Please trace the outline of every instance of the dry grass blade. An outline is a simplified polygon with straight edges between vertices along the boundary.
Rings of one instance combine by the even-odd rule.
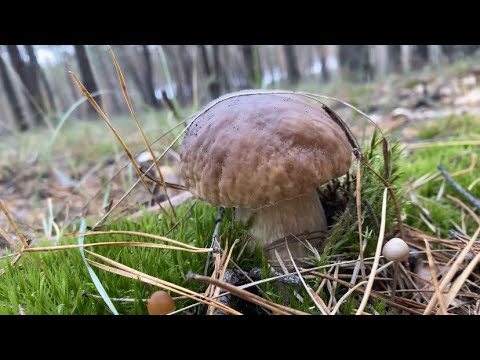
[[[101,218],[94,226],[94,228],[95,228],[104,222],[106,219],[111,213],[128,195],[138,184],[141,181],[145,184],[143,177],[140,177],[127,191]],[[180,138],[184,133],[187,129],[187,126],[172,142],[164,151],[158,158],[159,161],[173,146]],[[147,173],[153,168],[154,164],[152,164],[145,172]],[[147,186],[147,188],[151,195],[151,193]]]
[[[437,278],[437,275],[434,261],[428,241],[424,238],[425,247],[430,270],[432,278],[432,282],[435,290],[435,292],[439,300],[440,309],[442,314],[447,314],[447,309],[442,295],[441,294]]]
[[[374,262],[372,266],[367,285],[365,292],[359,307],[356,314],[358,315],[362,313],[368,301],[373,285],[375,279],[376,271],[378,266],[382,248],[384,237],[386,221],[387,196],[388,189],[384,190],[382,205],[382,212],[380,229],[375,256]]]
[[[357,220],[358,230],[359,242],[359,246],[360,268],[361,272],[362,280],[366,280],[366,274],[364,261],[363,244],[362,216],[361,199],[361,163],[360,159],[357,159],[356,187],[356,198]]]
[[[242,315],[242,314],[232,309],[212,300],[205,299],[187,293],[174,287],[167,285],[169,283],[163,281],[159,282],[152,279],[141,274],[134,274],[127,271],[111,267],[97,262],[89,259],[85,259],[89,264],[98,268],[105,271],[109,272],[132,279],[141,281],[158,287],[162,289],[176,293],[186,297],[193,300],[197,301],[206,305],[211,305],[216,307],[232,315]]]
[[[127,105],[140,133],[143,140],[154,163],[156,170],[159,175],[160,179],[166,198],[169,203],[173,213],[174,217],[177,218],[175,210],[170,201],[170,200],[162,173],[159,165],[155,155],[147,139],[143,129],[137,117],[130,99],[124,77],[114,53],[111,47],[109,45],[109,50],[113,60],[114,64],[121,86],[123,94],[127,103]]]
[[[144,186],[155,201],[155,197],[145,181],[144,176],[131,152],[121,136],[116,129],[115,129],[106,115],[95,100],[73,72],[70,73],[74,81],[91,104],[112,131],[120,144],[124,150],[127,156],[131,162],[136,172]]]
[[[331,312],[330,315],[335,315],[340,308],[340,307],[347,298],[355,291],[363,285],[368,283],[366,282],[368,281],[362,281],[351,288],[341,297]]]
[[[227,269],[235,246],[239,241],[237,238],[232,245],[228,254],[228,256],[226,252],[223,254],[227,256],[224,260],[222,256],[222,263],[219,277],[217,278],[223,280],[225,277],[225,273]],[[212,298],[216,298],[220,294],[221,288],[217,287],[213,287],[213,291]],[[207,311],[207,315],[212,315],[214,311],[213,307],[209,307]],[[227,248],[224,250],[227,251]]]
[[[0,236],[1,236],[15,249],[17,253],[21,253],[21,249],[15,242],[8,233],[1,228],[0,229]]]
[[[241,313],[222,304],[216,301],[209,299],[203,295],[178,285],[154,277],[134,269],[98,254],[97,254],[87,250],[85,252],[115,267],[107,270],[104,264],[97,264],[102,266],[104,270],[117,273],[117,274],[136,279],[155,285],[197,301],[201,302],[207,305],[211,305],[232,315],[241,315]],[[88,258],[87,261],[92,262]],[[93,265],[98,267],[97,265],[91,264]]]
[[[310,314],[269,301],[249,292],[238,287],[232,285],[220,280],[215,279],[205,276],[192,273],[188,273],[187,277],[192,280],[203,282],[214,285],[220,287],[234,295],[235,295],[245,300],[253,303],[257,305],[268,309],[276,313],[284,315],[308,315]]]
[[[107,235],[125,235],[142,237],[162,241],[173,244],[181,246],[187,248],[197,250],[202,249],[189,244],[183,243],[179,241],[167,238],[162,236],[151,234],[133,231],[110,230],[111,231],[102,231],[88,232],[81,234],[70,234],[76,236],[84,236]]]
[[[3,212],[7,218],[8,221],[11,225],[15,232],[17,236],[21,241],[23,245],[25,248],[29,248],[29,247],[28,243],[23,235],[18,228],[10,213],[4,204],[2,200],[0,200],[0,208]]]
[[[294,259],[290,251],[287,240],[285,240],[285,242],[286,248],[293,266],[298,276],[307,292],[314,303],[323,315],[328,315],[329,313],[328,309],[325,303],[321,299],[306,283],[296,264]]]
[[[461,146],[465,145],[478,146],[480,145],[480,140],[461,140],[459,141],[441,141],[431,142],[413,143],[407,144],[405,145],[407,149],[416,149],[432,147],[456,146]]]
[[[416,315],[421,315],[422,313],[410,307],[397,303],[392,302],[389,298],[382,294],[377,292],[372,291],[370,295],[373,298],[378,299],[383,301],[389,305],[403,311]],[[339,279],[327,274],[314,271],[312,273],[317,276],[323,278],[338,282],[339,284],[344,286],[350,289],[354,287],[353,285],[346,281]],[[357,288],[357,290],[363,293],[367,291],[361,287]],[[413,302],[414,305],[420,306],[420,304]]]
[[[459,199],[451,195],[446,195],[446,197],[458,206],[462,208],[464,210],[476,221],[479,226],[480,224],[480,217],[477,216],[474,211],[470,208],[464,203]]]
[[[450,282],[455,274],[458,270],[465,259],[466,256],[471,249],[480,233],[480,226],[461,252],[456,259],[443,279],[440,285],[440,293],[442,293]],[[425,315],[428,315],[432,311],[438,300],[436,293],[434,293],[424,312]]]
[[[451,287],[448,293],[445,297],[446,299],[446,306],[449,306],[450,304],[457,295],[464,284],[472,272],[473,272],[480,260],[480,253],[478,253],[472,261],[468,265],[459,277],[455,281]]]
[[[83,244],[77,244],[65,245],[42,247],[31,247],[24,250],[24,252],[32,252],[55,251],[88,247],[111,246],[137,247],[162,249],[183,251],[195,253],[207,253],[212,251],[212,249],[205,248],[193,249],[186,248],[146,242],[138,242],[124,241],[122,242],[103,242]]]
[[[372,168],[366,159],[362,156],[361,155],[361,160],[365,165],[377,178],[383,182],[385,186],[388,191],[393,203],[398,223],[398,228],[400,235],[401,238],[405,238],[403,223],[401,215],[400,207],[399,207],[397,198],[391,186],[387,180],[385,179]]]

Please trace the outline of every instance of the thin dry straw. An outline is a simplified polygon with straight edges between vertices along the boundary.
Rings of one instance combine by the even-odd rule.
[[[117,140],[121,145],[132,164],[137,174],[145,187],[154,200],[155,197],[146,183],[143,174],[139,168],[137,163],[125,142],[117,131],[113,126],[110,121],[106,115],[95,100],[73,72],[70,73],[73,79],[76,84],[87,98],[91,104],[114,134]],[[168,217],[168,212],[165,212]]]
[[[86,250],[87,253],[115,267],[115,268],[94,262],[94,261],[87,259],[89,263],[102,269],[120,275],[152,284],[173,292],[186,296],[191,299],[201,302],[207,305],[211,305],[228,313],[234,315],[241,315],[241,313],[229,307],[214,300],[209,299],[203,295],[188,289],[164,280],[159,279],[141,272],[103,256]]]
[[[175,218],[177,217],[175,210],[171,203],[162,173],[157,160],[151,147],[147,139],[143,129],[137,117],[130,99],[124,77],[116,58],[114,53],[111,47],[109,46],[109,50],[113,60],[116,71],[118,76],[127,105],[140,133],[143,140],[151,156],[157,171],[159,175],[162,186],[166,197],[169,203]]]
[[[441,294],[437,278],[437,274],[436,272],[435,265],[432,253],[431,252],[430,246],[428,242],[425,238],[423,238],[425,245],[427,257],[429,265],[432,278],[432,282],[434,286],[435,292],[436,293],[439,300],[440,309],[443,314],[447,314],[447,310],[445,304],[444,299],[441,295]]]
[[[469,242],[466,245],[453,264],[448,272],[443,279],[440,285],[440,294],[444,291],[447,285],[452,279],[455,274],[465,259],[466,256],[471,249],[480,233],[480,226],[473,235]],[[438,300],[436,293],[434,293],[424,312],[425,315],[428,315],[432,311]]]
[[[14,247],[17,252],[17,253],[21,253],[21,249],[15,242],[8,233],[1,228],[0,229],[0,236],[1,236],[13,247]]]
[[[285,315],[308,315],[310,314],[301,311],[278,304],[272,302],[265,299],[261,297],[222,281],[205,276],[200,275],[192,273],[187,274],[188,279],[199,281],[214,285],[222,288],[228,291],[232,294],[242,298],[257,305],[264,307],[272,311]]]
[[[321,300],[322,304],[318,300],[319,296],[315,293],[316,297],[313,295],[314,291],[308,286],[303,278],[302,274],[300,273],[298,268],[290,251],[287,240],[285,240],[285,245],[293,266],[303,285],[309,295],[314,303],[323,315],[327,315],[330,313],[329,312],[326,305]]]
[[[379,235],[376,248],[375,257],[369,277],[366,289],[364,295],[356,313],[357,316],[362,313],[368,301],[373,285],[375,279],[376,271],[378,266],[382,248],[384,237],[386,221],[387,197],[387,193],[388,189],[385,189],[383,194],[382,211],[381,223]]]
[[[3,212],[7,218],[8,222],[10,223],[14,230],[17,236],[21,241],[23,245],[25,248],[29,248],[29,245],[25,238],[18,228],[10,213],[4,204],[2,200],[0,200],[0,208]]]

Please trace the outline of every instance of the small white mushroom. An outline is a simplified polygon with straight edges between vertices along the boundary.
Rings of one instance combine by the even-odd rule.
[[[389,261],[399,262],[403,261],[407,259],[409,255],[409,248],[405,241],[399,238],[393,238],[387,242],[384,246],[382,252],[384,257]]]
[[[409,248],[406,242],[400,238],[392,238],[384,246],[382,252],[384,257],[389,261],[394,261],[394,268],[393,281],[391,295],[391,300],[394,301],[398,280],[398,264],[405,260],[409,257]]]

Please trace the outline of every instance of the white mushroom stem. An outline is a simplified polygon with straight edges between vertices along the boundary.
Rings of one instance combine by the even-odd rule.
[[[250,231],[252,238],[260,243],[267,252],[269,259],[276,261],[275,250],[277,250],[282,260],[285,264],[290,263],[290,258],[285,246],[285,238],[289,239],[288,245],[293,257],[296,258],[313,255],[304,242],[302,243],[291,236],[292,235],[306,239],[313,246],[317,248],[321,245],[322,241],[321,232],[327,231],[327,223],[324,211],[321,203],[315,190],[302,196],[280,202],[274,205],[255,210],[243,208],[236,208],[236,216],[238,220],[245,222],[254,214],[254,219]],[[273,246],[275,242],[279,246]]]

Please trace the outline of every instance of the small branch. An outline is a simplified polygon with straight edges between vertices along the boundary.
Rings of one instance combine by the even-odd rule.
[[[220,226],[223,219],[224,214],[225,210],[223,207],[219,207],[218,210],[217,217],[215,221],[215,225],[214,232],[212,237],[211,248],[213,248],[213,252],[215,253],[220,251],[220,247],[218,239],[219,237]],[[205,266],[204,272],[205,276],[208,272],[208,268],[210,264],[211,258],[211,256],[208,256],[207,259]]]
[[[163,90],[161,91],[162,95],[162,99],[165,103],[174,116],[176,120],[181,120],[181,118],[178,112],[178,111],[173,103],[170,98],[169,99],[165,90]]]
[[[469,202],[478,210],[480,210],[480,200],[475,197],[468,191],[462,188],[451,176],[446,170],[444,166],[441,163],[438,167],[438,168],[442,175],[449,184],[463,197]]]
[[[297,310],[278,304],[272,302],[262,298],[245,290],[239,288],[227,283],[219,280],[189,272],[187,276],[187,279],[206,283],[214,285],[222,288],[230,293],[255,304],[262,307],[266,308],[276,313],[284,315],[308,315],[310,314]]]

